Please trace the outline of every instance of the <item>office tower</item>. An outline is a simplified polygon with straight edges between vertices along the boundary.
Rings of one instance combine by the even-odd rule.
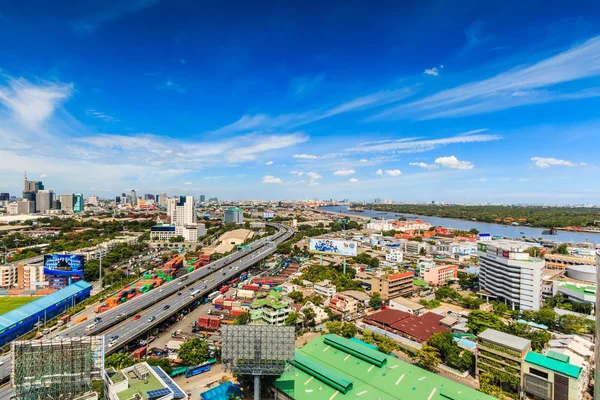
[[[132,189],[130,192],[131,204],[135,206],[136,204],[137,206],[137,196],[136,191]]]
[[[230,208],[230,209],[224,211],[224,222],[227,223],[243,224],[244,223],[243,216],[243,210],[242,210],[238,208]]]
[[[66,212],[73,212],[74,204],[74,195],[72,194],[64,194],[59,196],[60,204],[60,209]]]
[[[36,212],[44,213],[53,208],[52,207],[54,196],[54,192],[51,190],[39,190],[36,194],[36,202],[35,206]]]
[[[88,204],[96,206],[98,205],[98,197],[95,195],[90,195],[87,200],[87,204]]]
[[[17,213],[20,214],[30,214],[35,213],[35,202],[28,200],[21,200],[17,202]]]
[[[127,197],[126,193],[123,192],[121,195],[121,199],[122,197],[123,199]]]
[[[160,194],[158,198],[158,205],[161,206],[167,206],[168,199],[167,194],[163,192],[163,193]]]
[[[206,197],[203,193],[201,196],[200,194],[200,203],[204,203],[206,201]]]
[[[154,194],[145,194],[144,196],[144,200],[150,200],[154,201],[155,199],[155,198]]]
[[[82,212],[84,209],[84,202],[83,195],[81,194],[74,194],[73,197],[74,197],[73,210],[76,213]]]
[[[478,251],[480,271],[480,289],[490,293],[490,297],[504,302],[514,310],[527,310],[536,311],[540,308],[542,296],[542,273],[545,266],[544,260],[530,256],[526,250],[531,246],[527,243],[505,240],[478,242]]]
[[[169,199],[167,206],[168,210],[168,214],[171,218],[171,223],[177,226],[181,226],[188,225],[196,223],[196,214],[194,206],[194,201],[193,196],[180,196],[179,198],[175,198]]]
[[[120,196],[116,196],[115,199],[116,204],[120,204],[121,202],[121,198]]]
[[[8,201],[10,197],[9,194],[10,193],[0,193],[0,201]]]

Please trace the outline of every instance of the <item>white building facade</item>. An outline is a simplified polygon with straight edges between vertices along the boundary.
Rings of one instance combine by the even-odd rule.
[[[402,263],[403,261],[403,254],[404,254],[401,250],[395,249],[388,253],[385,257],[386,261],[396,263]]]

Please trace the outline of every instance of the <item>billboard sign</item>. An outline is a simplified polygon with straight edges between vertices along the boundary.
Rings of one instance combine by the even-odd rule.
[[[83,255],[59,254],[44,255],[44,275],[83,275],[85,261]]]
[[[327,239],[311,238],[310,241],[309,250],[314,253],[329,254],[345,256],[350,256],[352,257],[357,255],[357,242],[353,241]]]

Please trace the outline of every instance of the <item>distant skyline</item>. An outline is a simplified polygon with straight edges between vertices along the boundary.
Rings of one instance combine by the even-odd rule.
[[[25,0],[0,7],[0,36],[11,39],[0,42],[0,191],[20,196],[24,173],[58,193],[80,193],[107,198],[135,189],[138,194],[163,192],[230,199],[329,199],[460,202],[571,204],[600,204],[600,27],[600,5],[584,1],[473,2],[415,1],[374,3],[361,1],[307,2],[241,2],[210,3],[150,0],[47,2]]]

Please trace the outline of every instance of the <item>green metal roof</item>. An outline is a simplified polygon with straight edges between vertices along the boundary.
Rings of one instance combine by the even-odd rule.
[[[405,362],[393,357],[381,354],[387,360],[382,368],[328,344],[325,341],[326,336],[318,336],[300,349],[296,349],[296,361],[299,355],[324,369],[335,373],[344,379],[352,382],[352,388],[345,393],[333,387],[318,377],[299,368],[289,369],[275,381],[274,385],[294,400],[342,400],[346,399],[377,400],[490,400],[495,398]],[[346,339],[340,338],[342,342],[349,342],[360,347],[362,351],[370,349]]]
[[[428,285],[425,281],[421,280],[414,279],[412,283],[416,286],[427,287]]]
[[[341,337],[337,335],[329,334],[325,336],[324,342],[329,345],[335,348],[345,352],[377,366],[378,367],[382,367],[386,364],[387,360],[385,355],[377,350],[373,350],[347,339]]]
[[[528,352],[525,357],[525,361],[532,364],[557,372],[564,374],[573,378],[578,379],[581,372],[581,367],[576,366],[563,361],[559,359],[560,357],[554,358],[550,356],[541,355],[541,354],[533,352]]]

